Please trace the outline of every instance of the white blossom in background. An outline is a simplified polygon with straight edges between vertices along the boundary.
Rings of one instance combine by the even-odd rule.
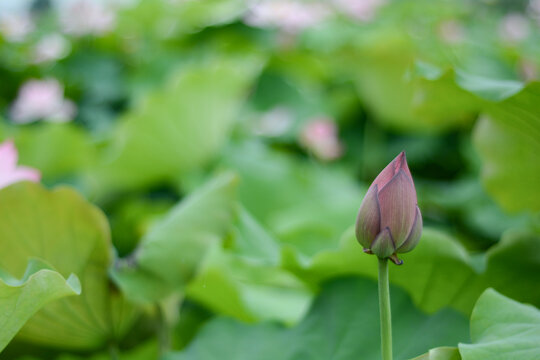
[[[441,39],[445,42],[449,44],[457,44],[462,43],[465,39],[465,30],[462,25],[462,24],[455,20],[446,20],[439,25],[438,29],[438,33]]]
[[[11,108],[11,117],[14,122],[19,123],[28,123],[37,121],[43,119],[52,122],[66,122],[72,120],[76,113],[76,106],[72,101],[64,99],[64,90],[62,85],[55,79],[38,80],[33,79],[26,82],[19,90],[18,96],[13,104]]]
[[[301,145],[310,151],[318,158],[325,161],[330,161],[339,158],[343,153],[343,146],[338,137],[337,126],[331,118],[321,117],[310,120],[302,129],[299,140]]]
[[[344,14],[351,17],[364,22],[370,21],[374,19],[379,8],[385,4],[387,0],[332,0],[338,10]]]
[[[519,42],[527,38],[530,32],[528,19],[524,16],[518,13],[512,13],[505,16],[501,21],[499,25],[499,35],[502,40],[509,43],[514,43]]]
[[[293,113],[287,108],[283,106],[278,106],[263,114],[260,119],[256,122],[254,126],[253,131],[256,135],[270,137],[275,137],[283,135],[290,129],[293,123],[294,117]]]
[[[35,46],[33,52],[33,59],[34,63],[40,63],[53,61],[61,59],[65,57],[69,54],[70,48],[70,43],[66,38],[59,34],[54,33],[45,36],[41,38]]]
[[[95,0],[75,0],[71,1],[64,1],[58,5],[59,17],[59,21],[64,33],[76,36],[93,35],[100,35],[112,30],[116,23],[116,15],[114,11],[103,3]]]
[[[41,178],[41,173],[37,170],[32,168],[21,166],[17,166],[18,158],[18,153],[13,141],[8,140],[0,144],[0,188],[3,188],[11,184],[22,181],[26,181],[39,182]]]
[[[28,34],[29,34],[34,30],[35,26],[34,22],[31,16],[28,12],[24,11],[20,11],[16,12],[7,12],[0,15],[0,32],[5,39],[9,42],[20,42],[24,41]]]
[[[297,33],[305,29],[316,25],[325,20],[331,14],[328,8],[321,3],[312,3],[290,0],[264,0],[262,1],[253,2],[244,18],[244,22],[250,26],[264,28],[278,28],[289,33]]]

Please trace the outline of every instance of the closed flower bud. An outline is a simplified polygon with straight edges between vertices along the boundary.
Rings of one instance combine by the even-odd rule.
[[[420,238],[422,230],[422,217],[418,207],[415,187],[406,160],[405,153],[402,152],[378,175],[369,188],[361,204],[356,223],[356,237],[366,253],[377,255],[380,259],[389,258],[398,265],[403,263],[397,256],[397,253],[405,253],[411,251],[417,244]]]

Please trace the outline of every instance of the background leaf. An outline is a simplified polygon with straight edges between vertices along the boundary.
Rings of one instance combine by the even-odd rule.
[[[165,87],[150,94],[124,116],[113,140],[106,163],[100,171],[99,184],[113,188],[117,187],[127,189],[151,185],[162,182],[172,181],[180,174],[203,166],[216,155],[227,139],[251,83],[260,66],[259,61],[255,57],[244,56],[241,65],[231,60],[222,59],[184,67],[172,76]]]
[[[295,327],[289,329],[270,323],[264,323],[257,325],[247,325],[225,318],[218,318],[205,325],[199,335],[185,351],[167,358],[173,360],[251,359],[277,359],[284,360],[303,359],[307,360],[320,359],[348,360],[360,357],[367,360],[380,358],[379,331],[379,322],[377,310],[377,287],[374,282],[364,279],[351,278],[336,280],[325,285],[324,289],[313,305],[307,316]],[[468,337],[466,320],[458,313],[448,309],[429,316],[415,309],[407,295],[397,288],[391,288],[395,340],[395,359],[406,359],[423,352],[435,344],[440,345],[451,344]]]
[[[404,261],[404,265],[398,267],[394,266],[390,267],[390,281],[408,291],[416,305],[425,311],[432,312],[445,307],[452,307],[466,313],[470,312],[478,295],[485,288],[480,286],[480,280],[473,267],[469,256],[464,248],[458,243],[443,233],[426,228],[418,245],[413,252],[399,255]],[[365,254],[355,238],[353,229],[349,229],[345,234],[338,249],[334,249],[322,251],[304,264],[290,252],[285,254],[286,267],[290,269],[300,277],[316,285],[327,279],[350,274],[357,274],[377,278],[377,260],[375,256],[370,256]]]
[[[231,226],[235,201],[237,178],[231,174],[226,174],[210,182],[173,208],[162,221],[155,225],[144,237],[133,255],[124,260],[120,260],[112,272],[112,276],[129,298],[138,302],[152,302],[163,298],[175,291],[183,290],[187,283],[195,274],[201,261],[208,250],[214,244],[219,244]]]
[[[311,163],[303,162],[282,152],[273,150],[258,142],[248,142],[229,147],[223,157],[223,166],[236,171],[242,180],[239,187],[239,199],[245,207],[280,243],[289,245],[301,253],[310,256],[336,242],[344,231],[354,222],[362,194],[360,188],[343,168],[327,168]]]
[[[260,264],[247,260],[232,253],[227,253],[215,246],[203,263],[197,275],[188,286],[186,296],[190,299],[197,301],[217,313],[236,318],[243,321],[274,320],[292,324],[297,322],[305,313],[312,297],[311,292],[301,281],[292,274],[280,267]]]
[[[537,155],[540,151],[540,115],[536,107],[540,99],[540,83],[534,81],[514,96],[497,103],[490,103],[485,108],[485,115],[480,118],[474,129],[474,143],[480,154],[483,162],[482,169],[482,178],[489,193],[506,209],[510,211],[530,210],[535,211],[540,211],[540,194],[534,190],[540,182],[540,164],[537,160]]]
[[[485,276],[489,285],[504,295],[519,301],[533,304],[538,307],[540,304],[540,289],[534,285],[538,280],[536,275],[540,270],[540,236],[531,232],[522,230],[508,231],[498,244],[490,249],[487,253]]]

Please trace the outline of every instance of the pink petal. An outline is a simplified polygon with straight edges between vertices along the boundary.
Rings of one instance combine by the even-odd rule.
[[[369,188],[361,204],[357,218],[355,231],[357,240],[365,249],[369,249],[373,241],[380,231],[380,210],[377,193],[379,188],[376,185]]]
[[[25,180],[35,182],[39,182],[41,179],[41,175],[40,171],[37,170],[32,168],[21,166],[15,170],[15,177],[20,181]]]
[[[403,150],[396,158],[397,161],[398,159],[397,165],[397,169],[396,174],[400,169],[404,170],[407,176],[410,180],[412,184],[414,190],[415,196],[416,198],[416,191],[414,185],[413,179],[407,164],[405,152]]]
[[[404,152],[401,152],[398,156],[391,161],[379,174],[372,183],[372,187],[374,184],[378,185],[378,188],[381,189],[394,177],[403,166],[404,163],[408,176],[411,176],[410,172],[407,165]]]
[[[381,228],[389,227],[397,249],[405,242],[412,226],[416,215],[416,195],[413,184],[402,168],[391,180],[386,186],[379,191],[379,203],[381,211]]]
[[[12,140],[8,140],[1,144],[0,145],[0,177],[15,169],[18,158],[18,154],[14,144]]]
[[[19,167],[13,171],[5,174],[0,174],[0,188],[2,188],[15,183],[22,181],[26,181],[39,182],[41,178],[40,172],[34,169],[29,168],[25,167]]]
[[[414,223],[408,236],[404,243],[398,248],[397,253],[405,253],[410,251],[414,249],[418,243],[420,239],[422,232],[423,222],[421,213],[417,205],[416,210],[416,214],[415,218]]]
[[[379,234],[373,242],[371,248],[372,253],[376,255],[380,258],[387,258],[392,255],[395,251],[395,247],[394,243],[390,229],[386,226]]]
[[[399,170],[403,169],[408,176],[412,178],[411,173],[410,173],[406,159],[406,155],[404,151],[403,151],[393,160],[396,161],[396,175]]]

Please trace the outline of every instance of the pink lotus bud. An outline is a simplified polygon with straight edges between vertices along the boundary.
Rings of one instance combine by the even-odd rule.
[[[402,264],[401,260],[397,258],[397,253],[405,253],[411,251],[417,244],[420,238],[422,230],[422,217],[417,204],[417,198],[413,180],[406,161],[405,153],[401,152],[376,178],[368,190],[361,204],[356,223],[356,237],[366,253],[374,254],[381,258],[389,258],[398,265]]]

